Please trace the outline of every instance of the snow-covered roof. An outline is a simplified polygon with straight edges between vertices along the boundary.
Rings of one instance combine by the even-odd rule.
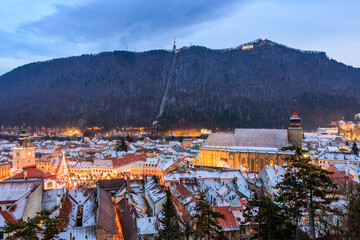
[[[7,202],[16,201],[20,198],[34,189],[39,185],[39,183],[31,182],[23,182],[25,181],[17,182],[12,181],[10,182],[6,182],[2,181],[4,182],[0,182],[0,202]]]
[[[53,189],[45,191],[42,198],[42,210],[47,209],[47,210],[51,210],[54,209],[57,205],[57,201],[61,199],[65,193],[65,189],[63,188],[59,188],[57,189]]]
[[[256,129],[243,128],[239,129],[235,129],[234,139],[234,143],[236,146],[259,147],[263,147],[280,148],[289,145],[287,131],[286,129]]]
[[[287,131],[286,129],[257,129],[241,128],[239,129],[235,129],[235,133],[211,133],[205,142],[204,146],[220,146],[232,147],[236,146],[243,147],[249,147],[272,148],[277,149],[289,145]]]
[[[64,229],[66,231],[61,233],[60,232],[59,237],[62,239],[70,239],[70,235],[71,236],[75,239],[81,239],[92,240],[96,240],[96,226],[90,226],[86,227],[85,226],[81,227],[68,227]]]
[[[111,168],[112,170],[113,166],[113,161],[111,160],[97,159],[95,160],[94,160],[93,164],[93,168]]]
[[[156,217],[146,217],[142,218],[137,218],[136,221],[138,232],[141,235],[153,235],[158,233],[157,225],[157,221]]]
[[[132,193],[131,192],[130,197],[135,204],[143,208],[145,208],[145,204],[144,199],[140,196],[136,194]]]
[[[154,179],[150,179],[145,185],[145,188],[148,193],[148,196],[154,201],[152,202],[157,202],[159,201],[166,196],[165,192],[164,192],[163,188],[162,188],[156,183]]]
[[[317,157],[317,159],[322,160],[327,160],[344,161],[348,161],[359,162],[360,164],[360,157],[355,154],[351,153],[339,152],[325,152],[321,154]]]
[[[35,151],[35,153],[46,154],[53,154],[55,151],[51,149],[43,149],[37,148]]]
[[[234,144],[234,134],[232,133],[211,133],[204,144],[204,146],[233,146]]]
[[[157,165],[157,164],[159,160],[158,158],[147,158],[144,164]]]
[[[270,166],[266,165],[263,169],[265,170],[268,176],[271,186],[275,187],[277,184],[277,183],[281,182],[285,173],[285,169],[281,166],[276,165],[272,166]]]

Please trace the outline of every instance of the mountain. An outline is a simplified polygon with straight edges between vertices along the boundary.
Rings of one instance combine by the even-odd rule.
[[[289,117],[295,99],[305,127],[309,129],[324,125],[343,116],[349,119],[360,110],[360,69],[348,66],[328,58],[324,52],[304,51],[294,49],[266,40],[261,39],[232,49],[214,50],[198,46],[184,47],[176,53],[164,50],[156,50],[145,52],[136,52],[118,51],[58,59],[25,65],[0,76],[0,124],[5,126],[25,123],[37,126],[86,126],[101,125],[105,127],[124,126],[148,126],[158,118],[163,126],[193,126],[213,128],[257,127],[270,128],[287,127]]]

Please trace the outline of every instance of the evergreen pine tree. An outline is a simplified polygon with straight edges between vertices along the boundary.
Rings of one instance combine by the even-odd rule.
[[[166,199],[163,205],[163,210],[162,210],[164,217],[164,218],[159,220],[162,226],[162,228],[159,232],[159,238],[160,240],[181,239],[181,237],[182,233],[181,233],[177,215],[176,216],[176,211],[173,205],[173,203],[170,191],[166,191]]]
[[[227,239],[225,235],[224,235],[222,231],[222,227],[219,225],[218,218],[225,219],[224,215],[218,212],[214,211],[210,204],[205,200],[205,196],[204,192],[199,192],[199,198],[195,207],[196,213],[194,217],[195,219],[195,224],[196,228],[195,233],[195,239]]]
[[[294,226],[289,219],[287,215],[287,211],[283,211],[279,205],[274,202],[270,196],[260,196],[255,193],[253,197],[246,203],[243,215],[245,218],[243,225],[247,223],[254,226],[253,239],[268,239],[270,240],[275,239],[281,240],[282,239],[292,239],[294,235]]]
[[[308,223],[310,231],[310,238],[315,239],[315,213],[317,210],[330,211],[329,204],[337,199],[326,196],[328,193],[332,193],[335,185],[329,176],[330,172],[312,164],[310,158],[305,156],[305,152],[299,146],[292,146],[288,147],[282,148],[283,151],[290,150],[296,152],[285,159],[290,164],[286,167],[286,172],[281,182],[276,185],[279,190],[277,201],[282,202],[284,209],[288,210],[294,219],[297,228],[296,235],[298,240],[298,223],[303,211],[306,211],[308,218]]]
[[[64,231],[63,228],[63,220],[58,217],[54,218],[50,217],[53,212],[56,208],[51,211],[47,210],[40,211],[34,218],[29,218],[25,221],[21,220],[14,223],[6,222],[6,226],[4,230],[5,233],[9,233],[12,234],[6,238],[9,240],[35,240],[39,239],[46,240],[56,239],[60,233]]]
[[[123,151],[127,152],[127,147],[124,137],[121,137],[120,143],[118,142],[116,146],[116,151]]]
[[[58,217],[56,218],[52,218],[50,217],[53,211],[46,210],[42,210],[39,215],[40,221],[44,227],[41,232],[42,232],[42,240],[51,240],[56,238],[60,233],[64,231],[63,229],[63,225],[64,221]]]
[[[134,142],[133,138],[128,135],[126,137],[126,141],[129,142]]]
[[[360,186],[357,186],[357,189],[351,193],[348,197],[347,202],[348,200],[348,204],[346,207],[346,212],[344,218],[344,225],[343,227],[346,239],[352,240],[359,239],[360,233]]]
[[[356,138],[352,147],[352,150],[351,150],[354,154],[359,155],[359,151],[357,145],[356,140]]]
[[[192,218],[188,215],[185,215],[182,217],[184,226],[184,231],[185,239],[188,240],[189,240],[191,236],[195,233],[194,230],[194,223]]]

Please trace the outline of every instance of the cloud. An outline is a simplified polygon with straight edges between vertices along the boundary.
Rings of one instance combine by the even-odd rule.
[[[1,67],[0,74],[9,70],[18,63],[26,63],[60,57],[124,49],[127,41],[131,50],[140,51],[171,46],[172,37],[177,34],[185,35],[191,33],[185,30],[210,19],[215,19],[231,12],[231,7],[238,2],[234,0],[157,0],[153,1],[145,0],[51,0],[47,1],[35,0],[30,3],[26,2],[21,4],[18,0],[1,3],[0,14],[0,57],[2,63],[9,62]]]
[[[200,23],[215,18],[221,17],[225,11],[230,11],[229,7],[236,1],[232,0],[159,0],[155,1],[143,0],[104,0],[89,2],[83,5],[75,6],[55,5],[56,13],[50,16],[46,16],[40,20],[21,25],[22,30],[38,36],[48,37],[67,41],[75,43],[94,42],[108,43],[111,44],[117,41],[138,41],[153,37],[159,34],[170,31],[175,33],[179,29]]]
[[[360,22],[360,16],[357,11],[360,7],[360,2],[356,0],[350,0],[345,3],[339,0],[298,1],[278,0],[243,0],[239,1],[233,0],[46,0],[35,0],[31,1],[16,0],[0,2],[0,56],[1,62],[0,75],[18,64],[44,60],[53,58],[124,49],[127,41],[131,51],[143,51],[147,50],[172,47],[172,39],[175,34],[179,47],[192,43],[213,48],[223,48],[232,47],[259,38],[266,38],[298,49],[326,51],[330,57],[354,66],[360,66],[360,47],[358,26]]]

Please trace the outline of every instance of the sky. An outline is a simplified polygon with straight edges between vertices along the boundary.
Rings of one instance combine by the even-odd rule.
[[[330,58],[351,66],[360,67],[360,0],[354,0],[200,0],[30,0],[1,0],[0,5],[0,75],[24,64],[56,58],[118,50],[125,50],[128,44],[128,51],[145,51],[155,49],[171,49],[175,35],[178,48],[191,45],[200,45],[215,49],[231,48],[262,37],[297,49],[325,51]]]

